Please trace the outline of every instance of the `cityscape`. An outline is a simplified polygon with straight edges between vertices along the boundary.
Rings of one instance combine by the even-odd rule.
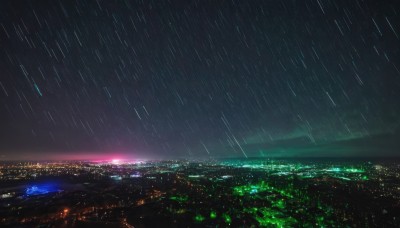
[[[0,0],[0,228],[73,228],[77,227],[102,228],[236,227],[243,228],[383,228],[400,227],[400,0],[63,0]]]
[[[400,166],[398,160],[380,159],[284,159],[251,158],[239,159],[192,161],[179,160],[163,161],[123,161],[117,160],[90,162],[86,161],[62,162],[12,162],[2,163],[0,169],[0,221],[3,227],[161,227],[346,227],[398,227],[400,223]]]

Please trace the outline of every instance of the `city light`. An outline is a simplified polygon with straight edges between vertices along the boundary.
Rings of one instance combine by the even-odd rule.
[[[120,159],[113,159],[111,162],[111,163],[116,165],[120,164]]]
[[[70,162],[12,163],[2,166],[0,178],[9,183],[13,182],[18,183],[25,181],[31,183],[18,191],[18,186],[0,192],[0,198],[14,207],[33,211],[32,214],[9,214],[1,219],[7,224],[11,224],[16,218],[24,224],[34,220],[36,224],[48,224],[49,220],[68,223],[72,221],[88,222],[93,220],[105,222],[120,221],[127,226],[139,226],[142,220],[151,221],[152,227],[183,225],[216,226],[292,227],[298,225],[302,227],[345,227],[351,224],[370,224],[367,215],[365,220],[356,219],[372,212],[368,209],[373,205],[382,213],[374,213],[375,220],[382,224],[397,225],[397,220],[385,220],[385,216],[393,212],[400,197],[398,193],[400,188],[394,184],[399,177],[399,168],[395,163],[347,162],[321,162],[298,160],[270,159],[246,159],[197,162],[173,161],[124,162],[119,158],[101,162]],[[165,218],[173,218],[172,223],[155,221],[154,216]],[[39,214],[32,208],[49,211],[49,218]],[[374,197],[375,201],[361,201],[357,199],[365,196]],[[44,182],[40,181],[50,177],[58,182]],[[109,165],[114,161],[118,159],[119,165]],[[38,205],[38,201],[47,203]]]

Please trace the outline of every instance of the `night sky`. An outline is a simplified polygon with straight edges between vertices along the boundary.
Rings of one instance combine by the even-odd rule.
[[[199,1],[135,1],[121,0],[89,1],[67,0],[29,1],[3,0],[0,6],[0,159],[39,159],[128,156],[134,158],[183,158],[281,156],[400,156],[400,17],[399,1],[372,0],[230,1],[221,0]]]

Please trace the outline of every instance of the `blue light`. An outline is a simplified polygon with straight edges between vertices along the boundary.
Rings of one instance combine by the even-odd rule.
[[[258,192],[258,190],[254,188],[252,190],[251,188],[250,194],[254,194]]]
[[[40,184],[38,185],[33,185],[27,188],[26,189],[26,195],[30,196],[35,195],[41,195],[50,193],[55,192],[59,191],[58,190],[54,184]]]

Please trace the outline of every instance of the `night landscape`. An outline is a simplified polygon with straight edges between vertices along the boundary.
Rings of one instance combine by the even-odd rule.
[[[400,4],[393,0],[326,0],[254,1],[224,0],[217,1],[195,0],[178,1],[126,0],[3,0],[0,8],[0,227],[400,227]]]

